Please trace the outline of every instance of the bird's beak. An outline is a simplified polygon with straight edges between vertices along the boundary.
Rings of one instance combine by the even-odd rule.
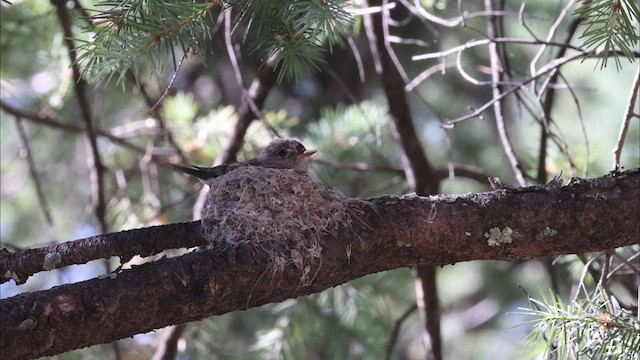
[[[316,150],[307,150],[298,157],[303,158],[301,159],[307,158],[311,156],[317,152]]]

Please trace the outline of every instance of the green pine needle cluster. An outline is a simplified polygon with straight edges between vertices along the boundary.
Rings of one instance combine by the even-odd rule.
[[[535,324],[533,332],[529,335],[529,341],[532,345],[538,341],[542,340],[546,342],[546,358],[571,359],[634,359],[640,351],[640,320],[629,311],[617,305],[615,301],[607,300],[607,294],[600,288],[596,295],[591,298],[577,300],[566,305],[559,297],[552,293],[548,296],[542,295],[540,300],[529,298],[531,307],[523,310],[522,314],[537,317],[531,323]]]
[[[230,11],[237,15],[235,30],[241,22],[245,30],[244,39],[250,41],[252,52],[264,61],[274,56],[274,67],[280,66],[279,81],[285,78],[299,79],[305,71],[318,69],[318,65],[323,62],[323,53],[326,47],[332,49],[348,31],[351,17],[344,9],[346,0],[289,0],[279,1],[245,0],[215,1],[200,3],[188,1],[150,0],[104,0],[97,3],[85,32],[92,35],[90,39],[80,40],[78,61],[82,66],[85,77],[93,82],[108,81],[115,76],[120,83],[130,70],[138,76],[146,65],[155,70],[162,69],[168,56],[177,64],[180,56],[210,51],[214,24],[217,17],[213,12]]]
[[[275,55],[274,67],[281,66],[278,81],[280,82],[284,77],[298,79],[305,71],[318,69],[318,65],[323,62],[323,54],[326,43],[330,51],[339,43],[344,35],[348,32],[352,17],[343,9],[346,5],[346,0],[295,0],[273,1],[245,0],[231,0],[228,5],[241,11],[239,19],[246,25],[246,37],[250,39],[252,50],[263,62]]]
[[[111,79],[115,75],[120,83],[130,70],[136,75],[141,73],[141,67],[150,65],[153,70],[163,69],[168,55],[172,57],[174,65],[178,61],[176,51],[180,49],[184,53],[196,53],[207,49],[211,39],[210,34],[211,17],[207,16],[214,8],[220,6],[213,3],[193,3],[189,1],[134,0],[123,0],[121,1],[100,1],[96,6],[96,10],[89,20],[92,25],[85,28],[85,32],[94,34],[91,40],[82,40],[78,50],[80,54],[78,61],[82,66],[84,77],[91,81],[98,82]]]
[[[618,70],[622,67],[618,50],[632,63],[635,58],[634,51],[637,51],[640,40],[640,36],[638,32],[639,8],[636,0],[603,0],[589,1],[585,0],[575,13],[583,18],[586,28],[581,38],[585,39],[584,47],[589,48],[593,52],[602,50],[602,57],[601,68],[606,67],[609,56],[613,56]]]

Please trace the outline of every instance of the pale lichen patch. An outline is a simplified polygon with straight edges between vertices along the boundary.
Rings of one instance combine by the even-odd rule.
[[[12,279],[17,283],[15,284],[20,284],[20,280],[18,275],[15,271],[7,270],[4,275],[6,279]]]
[[[547,226],[543,231],[543,235],[549,237],[555,236],[558,232],[557,230],[553,229],[552,229]]]
[[[55,269],[58,264],[62,262],[62,256],[60,253],[56,252],[51,252],[46,254],[43,261],[43,265],[42,265],[44,270],[50,270]]]
[[[503,244],[509,244],[513,242],[511,235],[513,234],[513,230],[507,225],[502,231],[499,227],[496,227],[489,229],[489,232],[484,234],[485,238],[487,238],[487,244],[492,247],[499,246]]]

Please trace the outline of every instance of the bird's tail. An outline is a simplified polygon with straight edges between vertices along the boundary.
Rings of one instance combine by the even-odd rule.
[[[228,164],[225,164],[214,167],[202,167],[191,165],[185,166],[174,164],[169,163],[170,166],[177,170],[193,176],[198,178],[204,182],[212,179],[222,175],[227,172]]]

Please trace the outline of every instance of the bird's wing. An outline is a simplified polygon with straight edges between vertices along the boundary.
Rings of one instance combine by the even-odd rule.
[[[174,164],[168,164],[175,169],[196,177],[204,181],[215,178],[224,174],[227,172],[230,164],[224,164],[214,167],[203,167],[191,165],[187,167],[185,166]]]

